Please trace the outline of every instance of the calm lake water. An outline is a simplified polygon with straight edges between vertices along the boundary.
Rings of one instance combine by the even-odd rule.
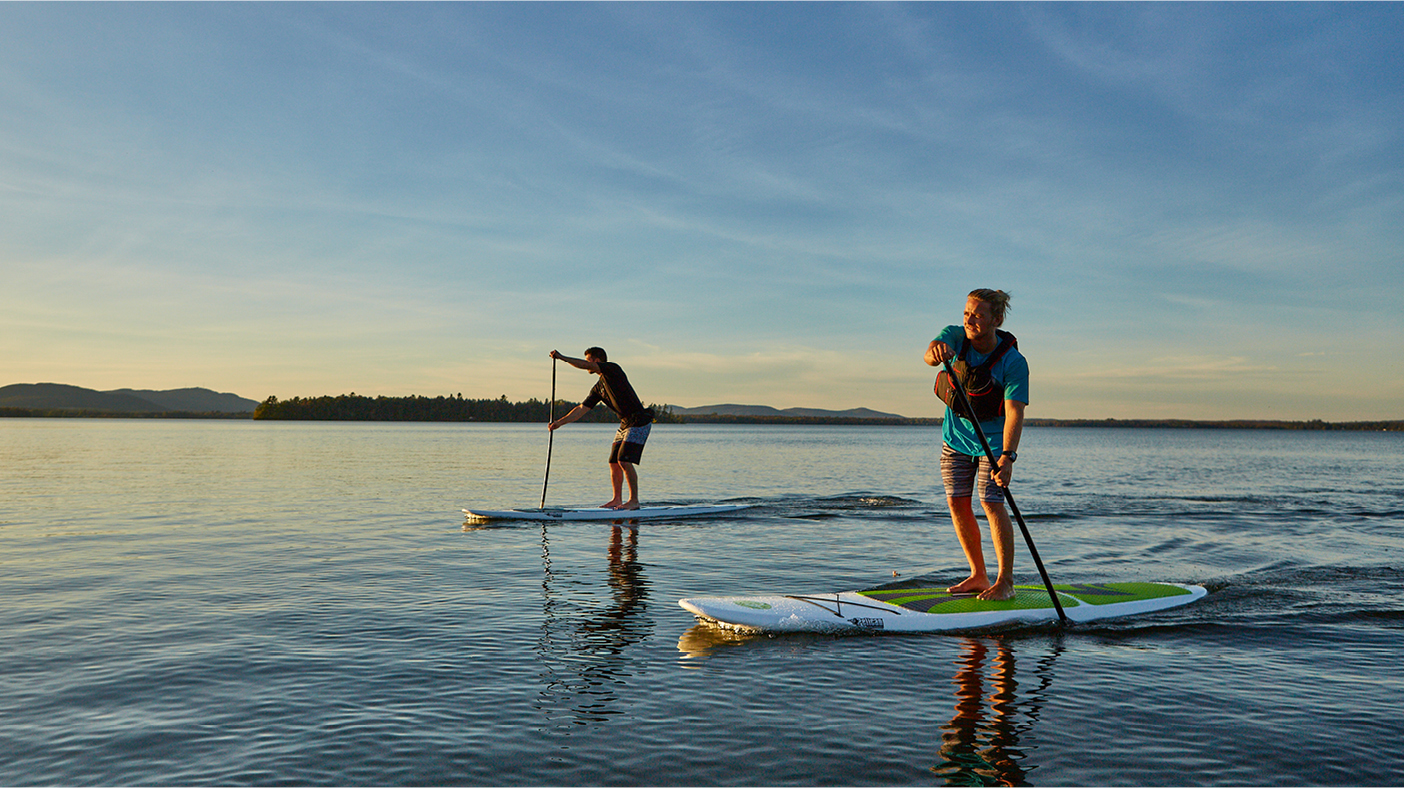
[[[1181,610],[1061,630],[1049,627],[976,635],[741,636],[699,624],[675,602],[684,596],[848,590],[922,572],[955,583],[965,567],[941,499],[937,428],[656,426],[641,466],[645,502],[743,501],[757,506],[731,517],[620,528],[598,523],[480,527],[463,521],[460,508],[538,505],[548,438],[543,426],[0,419],[0,780],[4,785],[833,785],[1401,785],[1404,770],[1404,434],[1029,428],[1012,488],[1054,581],[1159,580],[1205,584],[1208,598]],[[612,427],[575,424],[555,434],[547,504],[595,504],[608,497],[604,460]],[[1039,582],[1021,542],[1018,581]]]

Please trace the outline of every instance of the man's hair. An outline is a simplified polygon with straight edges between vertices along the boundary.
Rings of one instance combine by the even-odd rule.
[[[991,313],[996,325],[999,326],[1003,324],[1007,310],[1009,309],[1010,295],[1003,290],[983,289],[972,290],[968,295],[968,299],[974,299],[990,305]]]
[[[597,361],[604,362],[608,361],[607,355],[604,349],[595,346],[586,349],[583,353],[587,356],[594,356]]]

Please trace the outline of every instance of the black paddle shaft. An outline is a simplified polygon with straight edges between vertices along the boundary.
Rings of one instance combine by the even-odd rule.
[[[1022,516],[1007,486],[1000,486],[1012,511],[1061,622],[1066,624],[1068,620]],[[975,414],[964,388],[964,384],[955,374],[948,359],[943,362],[947,374],[951,377],[952,387],[957,392],[967,412]],[[978,419],[965,419],[971,423],[991,465],[993,471],[998,471],[998,463]]]
[[[554,434],[554,430],[549,429],[549,423],[554,421],[554,406],[556,399],[556,358],[552,356],[552,374],[551,395],[549,404],[548,441],[548,452],[543,483],[543,490],[539,507],[544,510],[545,506],[547,487],[549,480],[549,475]]]

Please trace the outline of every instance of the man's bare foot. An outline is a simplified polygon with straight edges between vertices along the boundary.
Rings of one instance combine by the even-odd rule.
[[[979,594],[978,598],[982,600],[991,601],[1006,601],[1014,598],[1015,594],[1012,582],[1004,581],[998,583]]]
[[[638,501],[631,501],[620,505],[613,508],[620,511],[631,510],[636,510],[640,508]]]
[[[607,509],[617,509],[621,507],[622,503],[619,499],[615,499],[602,505],[598,508]]]
[[[987,578],[971,577],[962,582],[947,589],[948,592],[954,594],[966,594],[982,592],[986,590],[990,587]]]

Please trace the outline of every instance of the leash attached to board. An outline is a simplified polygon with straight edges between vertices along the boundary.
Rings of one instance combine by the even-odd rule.
[[[1068,619],[1059,600],[1022,516],[1007,486],[1000,486],[1007,500],[1058,615],[1060,623],[1068,624]],[[998,462],[978,420],[965,419],[971,423],[991,465],[992,471],[998,471]],[[948,358],[943,364],[954,385],[953,387],[968,412],[974,413],[964,388],[964,383],[956,376]]]

